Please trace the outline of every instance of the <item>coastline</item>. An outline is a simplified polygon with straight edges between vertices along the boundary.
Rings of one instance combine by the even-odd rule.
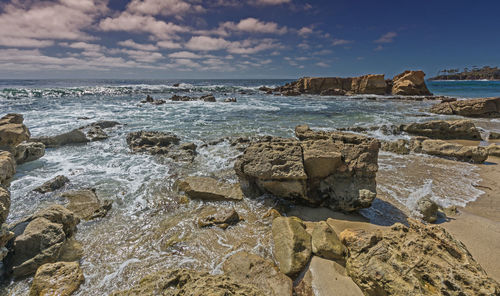
[[[469,202],[464,208],[460,208],[457,215],[451,216],[449,221],[440,224],[455,237],[466,245],[468,250],[480,265],[485,269],[489,276],[500,282],[500,217],[498,214],[500,211],[500,199],[498,195],[500,191],[500,183],[497,182],[500,178],[500,158],[490,157],[487,163],[478,165],[480,175],[482,179],[478,187],[485,192],[473,202]]]

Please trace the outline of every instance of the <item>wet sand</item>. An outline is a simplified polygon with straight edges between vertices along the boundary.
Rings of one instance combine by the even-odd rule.
[[[465,208],[460,208],[459,213],[455,216],[451,217],[450,221],[440,224],[456,238],[463,242],[477,262],[485,269],[489,276],[500,282],[500,158],[496,158],[490,157],[485,164],[478,165],[482,180],[477,187],[485,192],[476,201],[468,203]]]

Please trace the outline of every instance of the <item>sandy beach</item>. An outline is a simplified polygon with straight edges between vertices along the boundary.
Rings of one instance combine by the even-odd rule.
[[[464,243],[472,255],[481,265],[492,278],[498,281],[500,280],[500,217],[498,213],[500,212],[500,200],[499,196],[500,188],[500,166],[500,158],[490,157],[487,163],[479,165],[480,171],[481,181],[478,188],[486,192],[475,201],[468,203],[465,208],[460,208],[457,215],[450,217],[450,221],[440,224],[455,237]]]

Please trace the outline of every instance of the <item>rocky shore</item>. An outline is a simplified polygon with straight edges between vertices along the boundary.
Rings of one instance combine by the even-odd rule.
[[[314,129],[306,125],[296,125],[294,137],[258,136],[207,142],[205,148],[227,141],[241,152],[235,160],[230,179],[196,173],[178,174],[171,184],[169,194],[174,197],[169,209],[173,211],[186,204],[197,202],[195,228],[204,230],[213,237],[240,227],[249,221],[259,220],[270,239],[270,243],[261,245],[259,252],[252,252],[242,245],[226,250],[217,267],[212,270],[180,268],[152,268],[151,273],[136,275],[127,287],[116,287],[111,295],[277,295],[500,295],[497,273],[490,273],[497,265],[484,268],[485,254],[477,259],[478,247],[472,242],[473,250],[468,250],[470,237],[457,230],[459,222],[441,222],[461,218],[428,197],[423,197],[416,201],[415,214],[389,226],[370,224],[358,214],[378,202],[377,181],[380,150],[400,155],[423,154],[455,161],[479,164],[496,159],[500,154],[495,132],[486,130],[473,120],[453,118],[367,128],[355,127],[333,130]],[[67,189],[72,176],[59,175],[36,186],[33,193],[40,197],[56,193],[59,200],[7,225],[11,199],[9,187],[17,166],[43,158],[46,150],[106,140],[122,124],[114,121],[97,121],[58,135],[33,137],[20,114],[8,114],[0,119],[0,255],[3,281],[19,281],[32,277],[29,295],[71,295],[78,292],[85,278],[81,265],[86,259],[77,235],[80,227],[104,222],[113,210],[111,201],[101,197],[92,186]],[[286,95],[310,94],[329,95],[367,94],[409,96],[430,96],[421,71],[407,71],[387,81],[383,75],[370,75],[354,78],[306,78],[271,91]],[[160,162],[171,166],[188,167],[194,163],[202,146],[185,140],[172,132],[135,129],[122,138],[131,155],[153,155]],[[432,113],[487,118],[496,117],[499,112],[498,98],[471,100],[446,100],[431,107]],[[252,208],[241,207],[241,203],[251,199],[260,201],[269,208],[266,215],[257,218],[251,217]],[[196,100],[211,103],[216,102],[215,97],[205,94],[201,97],[173,96],[170,101],[185,102]],[[163,247],[168,248],[184,239],[159,232]],[[374,138],[371,133],[374,129],[400,138],[394,141]],[[143,102],[158,105],[166,103],[149,97]],[[492,141],[489,146],[479,145],[488,139]],[[500,230],[494,220],[494,231]],[[492,242],[499,242],[497,234]]]

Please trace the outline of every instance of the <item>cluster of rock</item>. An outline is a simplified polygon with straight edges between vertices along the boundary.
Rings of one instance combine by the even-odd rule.
[[[306,77],[273,90],[269,89],[260,89],[269,93],[277,92],[287,96],[295,96],[303,94],[330,95],[349,95],[364,94],[387,95],[416,96],[428,96],[432,95],[427,88],[424,78],[425,74],[421,71],[407,71],[396,76],[391,80],[386,81],[383,74],[375,75],[367,75],[351,78],[327,77]]]
[[[451,115],[459,115],[469,117],[474,117],[495,118],[500,117],[500,98],[482,98],[478,99],[459,100],[450,102],[442,102],[431,107],[430,112],[438,114]]]
[[[295,129],[298,140],[283,138],[270,138],[269,141],[252,143],[238,159],[234,167],[244,193],[248,196],[257,196],[267,193],[294,202],[316,206],[326,206],[335,210],[352,211],[369,207],[376,195],[376,183],[375,179],[378,168],[378,153],[380,144],[377,140],[357,135],[340,132],[311,131],[308,126],[299,126]]]
[[[50,148],[73,144],[81,144],[89,142],[104,140],[109,137],[104,130],[110,128],[112,128],[120,124],[120,123],[113,121],[100,121],[93,123],[68,132],[53,136],[44,136],[30,139],[30,142],[38,142],[43,143],[46,147]]]
[[[172,96],[169,100],[174,101],[184,101],[182,102],[189,101],[197,101],[212,102],[216,102],[216,100],[214,96],[211,94],[207,94],[209,95],[205,95],[198,97],[182,96],[176,95]]]
[[[154,131],[138,131],[136,132],[132,132],[128,134],[126,140],[129,147],[135,153],[139,152],[148,153],[154,155],[163,155],[171,158],[175,160],[186,161],[192,161],[196,155],[196,145],[193,143],[180,143],[180,138],[173,133]]]

